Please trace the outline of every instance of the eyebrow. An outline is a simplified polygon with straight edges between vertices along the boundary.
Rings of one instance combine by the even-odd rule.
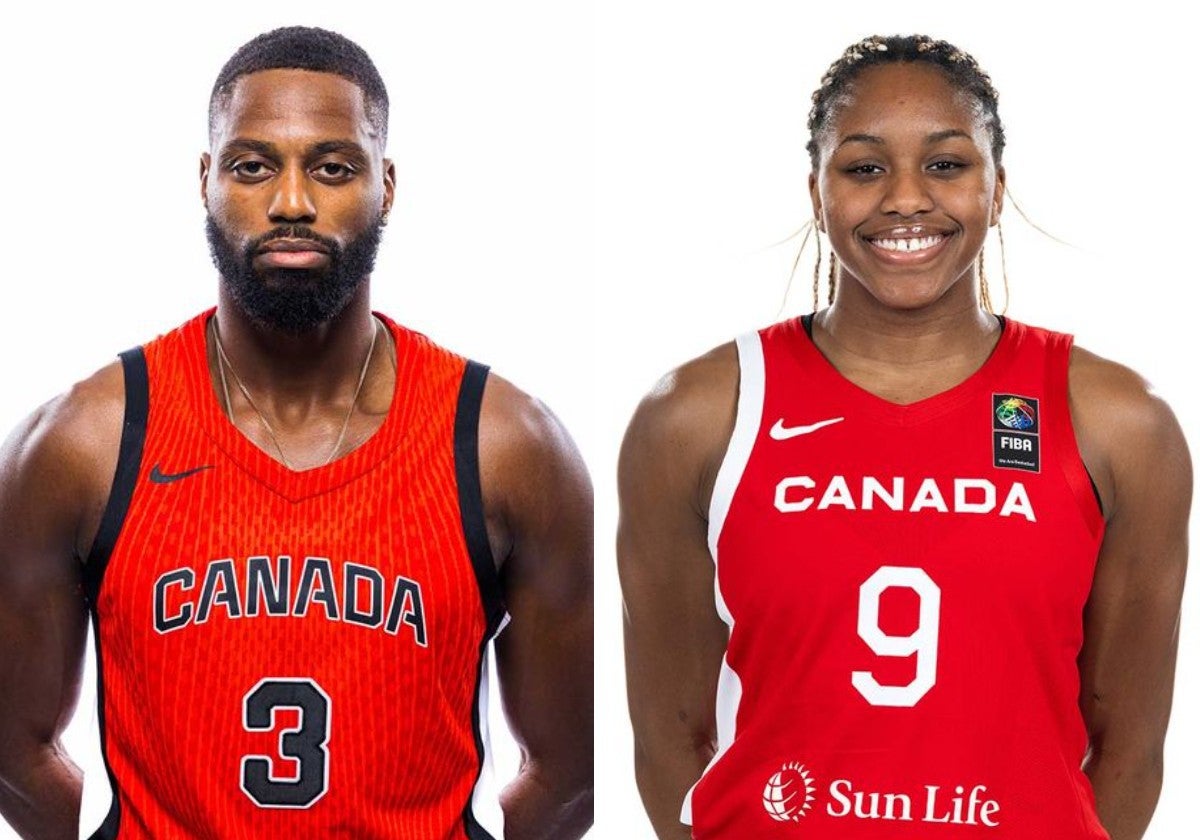
[[[246,138],[235,138],[227,143],[221,150],[221,155],[226,155],[233,151],[250,151],[259,153],[270,156],[276,154],[277,150],[274,144]]]
[[[323,141],[315,145],[310,151],[312,155],[317,156],[339,152],[350,155],[366,156],[366,150],[360,145],[352,141],[340,140],[332,140],[330,141]]]
[[[925,145],[933,145],[947,139],[958,138],[973,139],[971,135],[960,129],[947,129],[929,134],[925,139]],[[880,136],[859,133],[846,136],[838,145],[838,148],[851,142],[859,142],[882,146],[887,144]]]
[[[360,144],[346,140],[329,140],[317,143],[307,150],[307,155],[313,157],[334,153],[341,153],[361,157],[367,157],[367,152]],[[279,152],[278,148],[275,144],[249,138],[235,138],[225,145],[221,153],[224,156],[236,151],[250,151],[273,157],[278,156]]]

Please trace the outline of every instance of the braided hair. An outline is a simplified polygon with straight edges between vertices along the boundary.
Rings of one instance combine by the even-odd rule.
[[[818,138],[831,121],[854,81],[865,67],[902,62],[922,62],[940,68],[953,86],[971,95],[977,100],[991,135],[993,160],[999,167],[1005,142],[1004,130],[998,115],[998,96],[989,77],[971,55],[947,42],[922,35],[905,36],[871,36],[851,45],[827,70],[812,98],[813,104],[808,117],[810,136],[807,146],[814,171],[819,165]]]
[[[921,62],[939,68],[953,86],[975,98],[991,137],[991,150],[994,163],[999,168],[1005,143],[1005,134],[998,112],[998,95],[988,75],[971,55],[947,42],[922,35],[905,36],[871,36],[853,44],[828,68],[812,98],[813,104],[808,117],[810,137],[807,146],[813,170],[819,170],[820,158],[818,140],[848,96],[850,87],[863,70],[872,66],[904,62]],[[978,261],[981,301],[987,311],[993,310],[983,265],[982,250]],[[836,255],[831,254],[828,283],[828,302],[832,304],[836,293],[838,266]],[[819,307],[820,272],[821,266],[820,240],[818,235],[818,255],[813,274],[813,311]],[[1006,302],[1008,282],[1005,271]],[[1001,237],[1001,253],[1003,258],[1003,241]]]

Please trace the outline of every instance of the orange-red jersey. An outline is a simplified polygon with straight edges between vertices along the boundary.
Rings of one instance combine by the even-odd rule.
[[[506,618],[484,524],[478,469],[477,428],[487,370],[384,318],[396,349],[396,391],[384,423],[362,446],[328,465],[297,473],[269,457],[232,426],[216,400],[206,359],[206,313],[144,346],[122,355],[127,404],[116,476],[85,573],[97,650],[101,740],[113,796],[107,816],[93,837],[303,838],[322,837],[498,840],[504,832],[486,745],[486,650]]]
[[[1083,616],[1104,531],[1102,514],[1075,441],[1067,398],[1071,337],[1007,321],[995,350],[976,373],[944,392],[902,406],[880,398],[844,378],[816,348],[805,319],[795,319],[737,339],[741,378],[735,427],[711,497],[709,544],[716,566],[716,607],[731,630],[717,689],[718,753],[685,802],[683,817],[699,840],[1107,840],[1082,768],[1089,741],[1078,703]]]

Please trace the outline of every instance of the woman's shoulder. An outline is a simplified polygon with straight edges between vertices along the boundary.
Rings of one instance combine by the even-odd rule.
[[[1070,409],[1080,453],[1097,483],[1106,511],[1112,511],[1121,485],[1128,484],[1132,477],[1157,470],[1163,475],[1180,473],[1190,485],[1190,459],[1180,424],[1167,402],[1142,375],[1128,367],[1076,345],[1071,348],[1068,379]]]
[[[641,401],[630,424],[630,432],[654,438],[656,443],[676,442],[699,435],[711,429],[715,421],[726,419],[731,423],[736,407],[739,378],[738,352],[735,342],[730,341],[686,362],[662,376]]]
[[[679,366],[662,377],[641,400],[628,426],[622,446],[618,472],[621,485],[638,484],[650,480],[663,485],[661,491],[691,498],[697,509],[703,509],[714,477],[732,434],[737,408],[739,377],[738,351],[735,342],[727,342]]]

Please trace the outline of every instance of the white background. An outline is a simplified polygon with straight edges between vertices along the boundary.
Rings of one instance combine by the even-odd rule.
[[[1151,379],[1174,407],[1193,443],[1200,440],[1191,291],[1199,278],[1190,256],[1200,175],[1192,163],[1194,90],[1200,75],[1189,40],[1153,2],[1117,5],[1115,12],[1051,3],[674,3],[651,0],[608,0],[597,14],[596,190],[600,424],[597,433],[597,697],[615,697],[622,684],[618,588],[612,573],[615,514],[613,468],[621,434],[639,398],[667,370],[743,331],[776,321],[797,242],[770,248],[810,219],[806,120],[811,96],[827,66],[851,43],[870,34],[927,32],[969,50],[993,77],[1010,143],[1005,155],[1009,186],[1027,214],[1072,247],[1062,247],[1033,230],[1009,206],[1003,216],[1014,318],[1076,334],[1081,345],[1133,367]],[[1200,787],[1200,683],[1197,678],[1200,607],[1194,585],[1187,594],[1174,719],[1168,736],[1165,787],[1148,840],[1195,837],[1195,794]],[[631,747],[624,705],[615,700],[598,703],[600,836],[650,838],[628,770]],[[783,314],[811,311],[811,249]],[[993,290],[1001,285],[995,238],[986,245]]]
[[[373,305],[460,353],[476,358],[551,405],[594,462],[592,355],[593,293],[592,96],[590,11],[548,1],[521,0],[502,4],[442,2],[378,13],[362,3],[218,3],[201,6],[92,4],[70,12],[53,3],[4,23],[6,50],[0,52],[5,128],[0,134],[6,176],[0,222],[6,245],[3,264],[7,305],[0,309],[1,425],[7,431],[36,406],[113,358],[117,352],[168,330],[215,301],[216,277],[208,256],[198,189],[199,156],[207,147],[206,115],[210,88],[221,66],[240,45],[264,30],[296,23],[334,28],[356,41],[372,55],[392,98],[388,153],[397,164],[398,194],[373,278]],[[502,780],[516,772],[513,744],[501,743]],[[73,732],[66,743],[77,758],[84,748]]]
[[[339,29],[372,53],[393,98],[389,155],[396,161],[400,189],[373,283],[376,307],[492,367],[550,404],[571,430],[592,470],[597,492],[597,837],[651,837],[634,789],[620,647],[620,610],[612,547],[615,524],[614,466],[621,433],[638,399],[662,372],[746,329],[809,310],[807,255],[787,304],[780,308],[796,243],[772,247],[808,219],[806,128],[810,92],[845,45],[868,34],[924,31],[969,49],[993,75],[1010,141],[1005,157],[1011,191],[1035,222],[1071,244],[1063,247],[1034,231],[1008,206],[1004,219],[1014,318],[1075,333],[1080,343],[1148,375],[1175,408],[1193,442],[1200,428],[1188,307],[1196,272],[1188,260],[1199,177],[1191,159],[1192,44],[1147,2],[1125,15],[1057,11],[1047,2],[925,6],[872,2],[829,7],[793,2],[689,3],[654,0],[578,3],[526,0],[391,4],[380,11],[346,0],[337,4],[211,3],[188,17],[176,9],[47,5],[5,20],[6,50],[0,57],[6,118],[0,138],[6,175],[0,213],[7,306],[0,308],[1,426],[9,429],[29,410],[125,349],[175,325],[214,300],[215,278],[205,248],[196,182],[209,88],[221,64],[245,39],[277,25],[304,23]],[[1168,740],[1166,783],[1149,840],[1181,839],[1200,776],[1195,587],[1187,594],[1174,719]],[[1000,278],[992,239],[988,274]]]

